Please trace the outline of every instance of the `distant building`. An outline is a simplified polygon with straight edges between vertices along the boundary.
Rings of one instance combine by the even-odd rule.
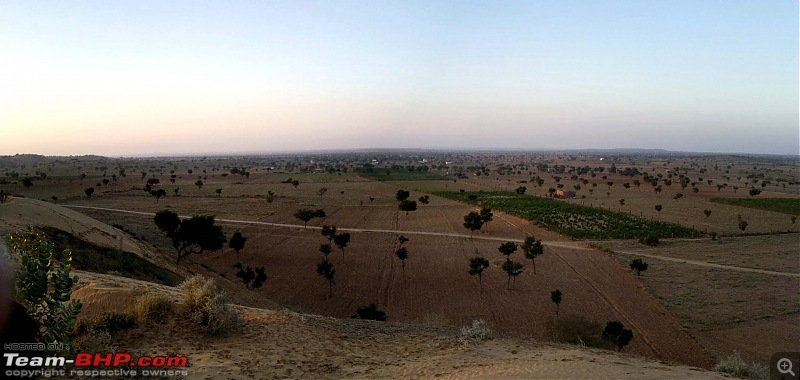
[[[577,195],[574,191],[568,190],[558,189],[557,191],[556,189],[555,197],[564,199],[573,198]]]

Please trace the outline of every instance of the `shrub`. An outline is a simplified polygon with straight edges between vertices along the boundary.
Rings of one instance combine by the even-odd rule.
[[[359,307],[357,310],[358,317],[361,319],[365,319],[379,321],[386,321],[387,317],[386,313],[382,310],[378,309],[375,303],[371,303],[368,307]]]
[[[654,247],[659,245],[659,237],[656,235],[650,234],[646,236],[639,239],[639,243]]]
[[[119,330],[131,328],[135,325],[135,318],[132,313],[110,312],[106,312],[95,318],[91,325],[92,325],[92,329],[105,331],[109,333]]]
[[[465,326],[461,328],[461,337],[466,339],[481,340],[485,340],[492,339],[493,332],[486,324],[485,320],[473,320],[472,325],[470,326]]]
[[[79,338],[76,338],[75,343],[77,350],[82,352],[99,353],[103,353],[114,352],[115,350],[111,343],[111,336],[108,331],[89,328],[88,327]]]
[[[747,364],[741,357],[738,352],[734,351],[734,353],[716,364],[714,368],[715,371],[730,374],[739,377],[755,379],[767,379],[769,375],[769,371],[768,368],[755,363]]]
[[[181,283],[180,289],[184,297],[183,305],[190,319],[202,326],[205,332],[212,335],[218,334],[234,328],[238,325],[238,316],[227,306],[228,299],[226,293],[214,284],[213,281],[205,279],[200,276],[195,276]]]
[[[550,325],[550,329],[553,335],[554,340],[558,342],[598,348],[609,348],[608,342],[604,341],[601,336],[602,329],[599,323],[581,316],[575,315],[568,315],[554,321]]]
[[[165,322],[172,313],[173,309],[173,302],[165,295],[157,293],[147,293],[137,298],[135,306],[135,311],[137,322],[145,324],[153,322]]]

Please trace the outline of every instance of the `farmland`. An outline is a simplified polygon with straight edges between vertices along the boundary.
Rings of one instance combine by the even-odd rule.
[[[137,159],[17,157],[0,162],[0,187],[16,197],[37,199],[57,207],[62,206],[121,229],[154,248],[155,254],[172,264],[176,251],[153,222],[152,214],[165,208],[184,216],[215,215],[227,236],[239,230],[248,240],[239,257],[243,264],[266,268],[269,278],[263,287],[252,291],[237,283],[234,252],[229,248],[190,256],[180,264],[181,270],[213,276],[248,306],[278,304],[289,310],[350,319],[358,308],[374,302],[394,322],[459,327],[481,318],[500,336],[517,339],[554,340],[555,307],[549,293],[558,288],[565,297],[560,309],[561,316],[581,316],[598,323],[619,319],[635,333],[627,352],[661,360],[707,367],[736,348],[750,360],[763,362],[767,351],[778,346],[766,343],[746,351],[746,342],[734,336],[746,326],[757,326],[781,343],[780,327],[800,312],[784,300],[798,290],[793,278],[704,267],[702,263],[759,270],[797,273],[797,226],[786,213],[715,202],[715,197],[744,202],[754,165],[771,169],[760,197],[796,200],[795,161],[699,156],[616,156],[606,157],[535,153],[441,153],[428,156],[428,170],[418,170],[420,155],[380,154],[247,157],[190,157]],[[498,246],[505,241],[521,242],[528,234],[542,240],[545,247],[533,274],[532,263],[518,251],[509,257],[525,266],[510,289]],[[327,242],[318,227],[334,225],[353,236],[344,253],[335,248],[328,258],[337,271],[330,298],[327,282],[313,270],[323,257],[318,245]],[[494,219],[474,234],[463,226],[464,216],[482,206],[494,209]],[[429,203],[418,202],[415,212],[400,212],[396,195],[401,189],[410,191],[410,201],[429,195]],[[483,255],[490,262],[481,281],[468,273],[470,258]],[[307,229],[294,215],[301,208],[325,209],[326,217],[309,221]],[[627,265],[638,253],[651,267],[638,278]],[[549,188],[575,189],[576,198],[561,200],[547,198]],[[395,255],[400,234],[408,237],[408,258],[403,264]],[[659,247],[642,246],[636,239],[649,233],[661,237]],[[38,216],[9,211],[6,215],[32,224]],[[150,188],[166,190],[160,198],[144,190],[150,181]],[[687,262],[659,260],[642,255],[661,256]],[[23,185],[20,177],[34,178],[31,186]],[[588,247],[593,242],[614,253]],[[748,223],[745,230],[737,223],[737,216]],[[522,185],[528,189],[523,195],[513,191]],[[660,189],[643,179],[653,177]],[[680,178],[692,178],[682,189]],[[365,171],[373,159],[381,163]],[[9,222],[2,230],[16,228]]]
[[[656,222],[608,210],[561,202],[548,198],[527,196],[506,192],[434,192],[435,195],[468,203],[499,210],[528,219],[543,227],[580,239],[620,239],[642,237],[649,235],[668,237],[696,237],[700,235],[699,231],[673,224],[661,222]]]
[[[800,199],[794,198],[712,198],[711,201],[714,202],[750,208],[777,212],[794,215],[800,215]]]

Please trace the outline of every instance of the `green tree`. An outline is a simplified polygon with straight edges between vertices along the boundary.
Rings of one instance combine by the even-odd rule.
[[[706,209],[705,208],[704,213],[707,218],[712,214],[712,210],[708,209]]]
[[[464,216],[464,221],[463,226],[471,231],[471,236],[476,231],[481,229],[484,223],[479,213],[474,211],[468,213],[468,214]]]
[[[403,275],[404,273],[405,265],[405,261],[408,257],[408,250],[404,247],[400,247],[395,253],[397,257],[401,260]]]
[[[326,243],[324,244],[320,244],[319,249],[319,251],[325,255],[325,259],[327,260],[328,256],[332,251],[332,247],[331,244]]]
[[[632,260],[629,266],[630,266],[631,269],[636,271],[638,277],[639,275],[640,277],[640,273],[647,270],[649,265],[640,258],[635,258],[637,259]]]
[[[485,269],[489,267],[489,261],[483,257],[477,256],[470,259],[470,265],[469,263],[470,268],[468,272],[471,275],[477,275],[479,278],[479,283],[481,291],[483,291],[482,284],[482,273]]]
[[[663,208],[663,206],[659,204],[654,206],[655,210],[660,213],[660,212]]]
[[[0,203],[4,203],[9,199],[10,195],[6,190],[2,189],[0,189]]]
[[[401,190],[397,190],[396,195],[396,200],[398,201],[402,201],[407,200],[410,196],[410,192],[405,190],[399,189]]]
[[[22,183],[25,188],[28,189],[33,186],[32,178],[26,177],[22,179]]]
[[[53,244],[48,241],[41,235],[31,230],[25,233],[12,234],[7,239],[7,243],[13,252],[16,252],[20,260],[20,265],[16,274],[16,300],[26,309],[28,316],[39,325],[38,335],[41,342],[70,345],[72,332],[78,315],[82,307],[81,301],[71,300],[73,288],[78,282],[77,276],[70,277],[72,256],[70,251],[63,251],[60,260],[55,257]]]
[[[425,196],[421,196],[418,200],[421,204],[425,205],[429,204],[429,202],[430,196],[428,195],[423,195]]]
[[[526,258],[531,260],[533,265],[534,273],[536,274],[535,258],[544,253],[544,248],[541,240],[537,240],[534,236],[528,235],[525,239],[521,246],[523,252]]]
[[[333,239],[334,244],[341,250],[343,259],[344,261],[344,251],[345,249],[348,245],[350,241],[351,237],[350,233],[345,232],[345,233],[335,235]]]
[[[408,199],[400,201],[398,207],[400,211],[405,211],[406,215],[408,215],[410,211],[415,211],[417,208],[417,202],[415,201],[406,200]]]
[[[328,190],[326,187],[321,187],[317,192],[321,199],[323,197]]]
[[[290,182],[295,189],[299,186],[300,182],[299,180],[293,180]]]
[[[562,300],[562,292],[559,290],[561,289],[557,289],[551,292],[551,301],[557,305],[556,316],[557,319],[559,315],[560,305],[560,304]]]
[[[502,268],[506,273],[508,277],[508,281],[507,286],[508,289],[513,289],[513,286],[511,282],[512,278],[514,279],[514,285],[515,283],[515,278],[523,272],[523,265],[517,262],[509,260],[507,260],[503,263]]]
[[[617,321],[609,321],[606,326],[602,334],[603,339],[612,343],[618,348],[618,351],[621,351],[623,347],[629,344],[633,337],[632,331],[624,328],[624,326],[621,322]]]
[[[259,267],[255,268],[255,272],[249,265],[245,268],[242,268],[241,264],[237,263],[239,270],[236,274],[237,277],[241,278],[246,287],[253,289],[260,288],[267,279],[267,275],[264,267]],[[250,284],[251,280],[254,283]]]
[[[95,191],[94,187],[88,187],[90,188],[86,188],[84,191],[87,197],[87,198],[91,198]]]
[[[316,217],[317,213],[316,211],[308,209],[300,209],[294,214],[295,218],[296,218],[304,222],[304,228],[307,228],[307,222]]]
[[[516,243],[512,242],[504,242],[506,243],[502,243],[498,248],[498,251],[505,256],[507,261],[510,260],[510,255],[514,253],[517,249],[518,247]]]
[[[401,234],[398,238],[399,246],[402,247],[403,245],[404,244],[410,240]]]
[[[521,195],[525,194],[525,193],[527,189],[525,186],[521,186],[515,189],[515,191],[516,193]]]
[[[203,181],[198,179],[195,183],[195,185],[199,188],[197,189],[202,189],[203,185],[204,185]]]
[[[756,188],[752,188],[750,189],[749,190],[749,194],[752,198],[753,197],[760,194],[761,192],[761,190]]]
[[[215,190],[215,194],[216,193],[218,197],[222,195],[221,194],[223,190],[222,188],[219,188]]]
[[[167,195],[166,191],[163,189],[158,189],[156,190],[152,190],[150,193],[150,195],[156,198],[158,203],[158,200],[162,197]]]
[[[321,234],[329,240],[329,243],[332,243],[335,236],[337,232],[337,230],[336,226],[333,226],[323,225],[321,230]]]
[[[493,219],[493,213],[491,208],[486,207],[482,207],[479,212],[479,213],[481,217],[481,221],[483,222],[487,232],[488,232],[488,223],[492,221]]]
[[[329,297],[332,298],[332,287],[335,282],[335,278],[336,272],[334,267],[332,263],[326,259],[317,265],[316,270],[318,274],[326,279],[329,283]]]
[[[191,254],[200,254],[206,251],[216,251],[222,248],[227,239],[221,227],[215,224],[214,216],[204,215],[200,215],[194,216],[190,219],[181,220],[176,213],[169,210],[162,210],[157,213],[154,219],[157,226],[172,242],[177,254],[176,261],[178,265],[182,259]]]
[[[235,231],[228,242],[228,246],[236,252],[236,259],[238,264],[240,262],[239,257],[239,252],[243,249],[246,242],[247,238],[243,236],[241,232]]]

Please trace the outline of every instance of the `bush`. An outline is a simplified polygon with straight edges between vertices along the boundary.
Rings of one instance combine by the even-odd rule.
[[[656,235],[651,235],[653,234],[645,236],[639,239],[639,243],[654,247],[659,245],[659,237]]]
[[[155,293],[147,293],[137,298],[135,306],[135,310],[136,318],[139,323],[145,324],[153,322],[165,322],[172,313],[173,309],[173,303],[166,295]]]
[[[357,310],[358,317],[361,319],[373,320],[378,321],[386,321],[387,317],[386,313],[382,310],[378,309],[375,303],[371,303],[368,307],[359,307]]]
[[[608,342],[602,340],[601,331],[602,333],[601,325],[597,322],[588,319],[582,316],[574,315],[568,315],[556,320],[550,324],[550,329],[553,335],[554,340],[558,342],[598,348],[609,348]]]
[[[227,294],[218,287],[211,280],[207,280],[200,276],[195,276],[181,283],[180,289],[184,297],[183,305],[190,319],[202,326],[205,332],[212,335],[218,334],[234,328],[238,325],[238,317],[228,306]]]
[[[77,350],[82,352],[99,353],[115,352],[115,348],[111,344],[111,336],[108,331],[89,328],[88,327],[79,338],[76,338],[75,343]]]
[[[751,364],[747,364],[735,350],[733,354],[717,363],[714,368],[715,371],[730,374],[739,377],[755,379],[767,379],[769,375],[769,371],[768,368],[755,363]]]
[[[492,339],[492,331],[486,324],[485,320],[473,320],[472,325],[470,326],[465,326],[461,328],[461,337],[463,338],[477,340],[485,340]]]
[[[132,313],[110,312],[106,312],[95,318],[91,325],[92,325],[92,329],[97,330],[105,331],[109,333],[119,330],[131,328],[135,325],[135,318]]]

